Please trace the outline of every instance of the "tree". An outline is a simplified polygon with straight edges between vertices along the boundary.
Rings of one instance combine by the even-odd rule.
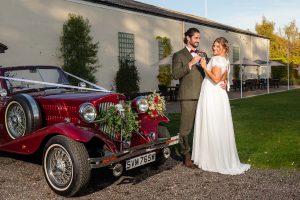
[[[287,62],[300,64],[300,38],[299,36],[300,34],[296,25],[296,21],[294,20],[287,25],[284,28],[285,37],[287,41],[287,48],[289,60]]]
[[[130,96],[131,94],[139,92],[139,83],[140,79],[139,74],[135,65],[134,66],[134,62],[128,59],[120,59],[119,62],[119,69],[116,75],[115,82],[116,84],[116,88],[117,92],[122,93],[123,93]]]
[[[273,60],[285,60],[286,50],[285,46],[286,47],[284,39],[276,35],[274,32],[275,23],[267,20],[265,16],[264,15],[260,24],[256,23],[256,24],[255,28],[257,33],[260,35],[270,38],[270,58]]]
[[[64,70],[82,78],[94,83],[96,82],[95,72],[96,72],[99,65],[95,65],[99,62],[97,56],[99,42],[93,43],[93,39],[90,35],[90,27],[88,19],[84,19],[81,15],[69,14],[68,20],[64,23],[63,27],[63,31],[62,35],[60,39],[61,43],[61,47],[60,49],[64,64],[63,65]],[[71,80],[72,84],[76,84],[79,82],[76,80]]]
[[[261,24],[256,23],[255,29],[257,33],[263,36],[270,37],[268,38],[272,39],[274,35],[274,31],[275,23],[273,22],[268,21],[264,15],[262,18]]]
[[[257,23],[255,27],[257,33],[263,36],[270,38],[270,59],[273,60],[277,60],[283,62],[283,63],[292,62],[295,64],[299,64],[300,62],[300,56],[299,58],[300,50],[300,34],[296,25],[296,21],[294,20],[286,26],[284,28],[283,35],[281,29],[279,29],[279,33],[274,33],[274,28],[275,24],[276,23],[268,21],[263,15],[263,18],[260,24]],[[289,60],[288,57],[288,52],[289,54]]]

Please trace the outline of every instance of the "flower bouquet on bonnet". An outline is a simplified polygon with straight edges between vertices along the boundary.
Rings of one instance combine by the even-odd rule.
[[[152,117],[154,117],[163,116],[166,110],[165,99],[164,97],[159,94],[155,91],[153,91],[153,93],[148,95],[147,98],[148,104],[149,102],[149,107],[148,114]]]

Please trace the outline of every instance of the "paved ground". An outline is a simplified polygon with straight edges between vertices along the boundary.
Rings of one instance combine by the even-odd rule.
[[[171,101],[167,101],[166,104],[167,112],[170,113],[180,113],[180,105],[179,101],[175,102]],[[258,89],[251,91],[252,90],[246,91],[244,91],[242,95],[243,95],[243,98],[246,98],[259,95],[264,95],[268,93],[269,92],[265,89],[261,90],[262,89]],[[240,91],[232,91],[228,93],[228,95],[231,100],[236,99],[240,99],[241,95]],[[270,88],[270,93],[273,93],[285,91],[287,90],[287,86],[280,86],[280,88]],[[299,89],[300,87],[300,86],[291,86],[290,89]]]
[[[126,173],[118,179],[112,177],[110,171],[106,170],[98,170],[93,172],[93,176],[90,184],[85,193],[75,199],[93,200],[98,199],[121,200],[125,199],[136,200],[187,200],[210,199],[260,199],[293,200],[300,199],[300,171],[286,170],[273,170],[251,169],[244,174],[234,176],[205,172],[199,169],[190,169],[183,167],[180,161],[173,157],[167,161],[164,166],[154,169],[150,167],[146,167],[133,170]],[[30,158],[18,157],[2,153],[0,153],[0,199],[5,200],[38,199],[36,200],[49,199],[65,199],[52,192],[48,186],[45,180],[40,162]]]

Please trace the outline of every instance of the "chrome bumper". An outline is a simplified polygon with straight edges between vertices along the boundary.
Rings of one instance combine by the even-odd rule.
[[[130,148],[129,148],[117,153],[113,153],[110,155],[102,157],[93,158],[89,158],[89,160],[91,168],[99,168],[107,166],[112,164],[117,163],[130,158],[150,152],[162,149],[166,147],[174,145],[178,143],[179,141],[179,136],[175,136],[170,138],[160,139],[154,142],[140,145]]]

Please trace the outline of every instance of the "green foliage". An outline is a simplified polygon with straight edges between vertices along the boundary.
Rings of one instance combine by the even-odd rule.
[[[270,59],[272,60],[276,60],[280,61],[284,63],[288,63],[300,64],[300,34],[298,31],[295,20],[294,20],[286,26],[284,28],[284,36],[280,33],[275,33],[274,30],[275,23],[273,22],[268,21],[264,16],[260,24],[257,23],[255,27],[257,33],[259,34],[270,38]]]
[[[136,113],[132,111],[130,102],[128,103],[124,103],[124,105],[118,104],[114,106],[109,107],[106,111],[101,111],[99,116],[97,120],[96,121],[97,123],[100,122],[100,127],[103,123],[104,124],[108,125],[109,127],[113,127],[113,130],[117,133],[121,133],[122,137],[126,140],[128,140],[131,138],[132,132],[139,131],[137,130],[141,127],[140,126],[137,113]]]
[[[287,68],[280,66],[273,66],[271,70],[271,75],[272,73],[271,77],[275,79],[282,79],[287,77]]]
[[[171,65],[163,65],[159,66],[159,73],[157,76],[160,85],[170,86],[172,78]],[[163,47],[163,56],[164,58],[168,56],[172,53],[173,49],[170,39],[166,37],[157,36],[156,39],[160,42],[162,43]]]
[[[63,27],[63,31],[62,35],[60,39],[61,45],[60,49],[64,64],[63,65],[64,70],[82,78],[94,83],[96,82],[96,78],[94,74],[99,66],[95,65],[98,61],[97,55],[99,42],[93,43],[93,39],[90,35],[90,27],[88,19],[84,19],[81,15],[69,14],[68,20],[64,23]],[[73,80],[73,84],[77,84],[78,81]]]
[[[171,65],[162,65],[160,66],[159,67],[159,73],[157,77],[160,85],[170,86],[169,85],[171,84],[172,76],[171,69]]]
[[[172,53],[173,49],[172,45],[171,44],[171,40],[169,38],[165,37],[157,36],[156,39],[157,40],[162,43],[163,47],[163,56],[164,58],[168,56]]]
[[[255,28],[257,33],[264,36],[271,38],[272,38],[274,34],[274,30],[275,24],[276,23],[268,21],[264,15],[261,22],[261,24],[256,23],[256,24]]]
[[[294,99],[300,99],[300,89],[273,94],[260,96],[238,100],[232,100],[231,103],[236,142],[239,155],[242,162],[251,164],[254,168],[262,168],[293,169],[300,170],[300,139],[299,135],[300,125],[300,110],[299,101]],[[180,121],[180,116],[179,112],[174,114],[169,114],[170,122],[167,126],[171,133],[178,133]],[[190,134],[189,142],[192,147],[192,134]]]
[[[119,62],[119,69],[116,75],[115,82],[116,84],[116,88],[117,92],[121,93],[130,94],[139,92],[139,83],[140,79],[139,74],[135,65],[134,66],[134,62],[127,59],[121,59]]]
[[[298,64],[300,63],[300,34],[296,25],[296,21],[294,20],[284,27],[285,37],[287,40],[288,44],[288,50],[289,54],[288,57],[291,63]]]
[[[239,80],[240,78],[240,66],[238,65],[234,65],[233,70],[233,77],[235,80]]]
[[[279,79],[283,82],[280,82],[284,85],[287,85],[288,75],[287,71],[287,67],[273,66],[272,65],[271,75],[272,73],[272,78],[277,79]],[[295,79],[293,71],[293,67],[291,64],[289,67],[289,77],[290,81],[293,81]]]

